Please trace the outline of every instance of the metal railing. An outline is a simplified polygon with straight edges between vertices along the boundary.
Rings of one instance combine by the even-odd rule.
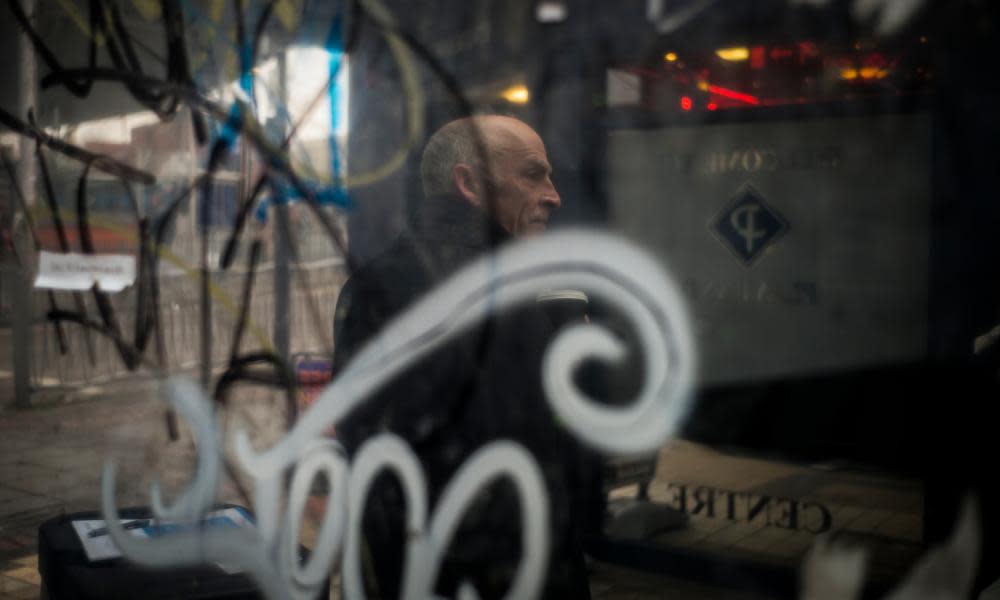
[[[0,353],[6,366],[2,375],[14,378],[16,369],[26,369],[31,393],[64,390],[153,375],[153,370],[144,365],[130,371],[111,338],[75,323],[64,322],[58,326],[49,319],[50,308],[46,290],[23,289],[31,285],[15,267],[0,271],[0,309],[12,318],[0,323],[0,329],[10,341]],[[337,297],[346,275],[342,261],[333,257],[293,266],[290,299],[289,339],[291,352],[329,352],[332,347],[332,319]],[[201,325],[198,276],[168,267],[159,278],[160,296],[158,305],[166,362],[161,368],[169,373],[192,370],[203,361],[200,354]],[[228,360],[238,317],[245,270],[235,267],[227,272],[212,272],[213,296],[211,321],[212,369],[224,367]],[[241,351],[270,350],[274,334],[275,300],[272,262],[258,266],[247,316],[247,325],[241,344]],[[111,297],[119,328],[127,342],[135,341],[136,293],[134,287]],[[27,328],[30,343],[16,344],[12,326],[18,291],[26,297],[30,318]],[[91,321],[99,321],[99,313],[92,292],[78,292],[83,308]],[[55,292],[57,306],[63,310],[78,310],[73,292]],[[155,364],[157,359],[156,340],[150,339],[142,355],[148,363]],[[24,406],[29,402],[18,398],[18,404]],[[64,344],[61,348],[59,328]]]

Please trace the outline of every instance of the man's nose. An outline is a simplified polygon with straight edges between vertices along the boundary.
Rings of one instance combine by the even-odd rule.
[[[553,210],[557,209],[561,207],[561,200],[560,196],[552,183],[549,181],[548,188],[543,195],[542,198],[543,203],[548,206]]]

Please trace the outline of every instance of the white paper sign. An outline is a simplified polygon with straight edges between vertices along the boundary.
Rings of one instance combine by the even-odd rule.
[[[119,292],[134,283],[136,276],[136,264],[135,257],[131,255],[109,254],[87,255],[75,253],[52,253],[44,250],[40,252],[38,273],[34,283],[35,288],[66,290],[89,290],[96,282],[101,290],[107,292]]]
[[[111,537],[107,534],[91,537],[91,532],[105,528],[105,520],[78,520],[71,523],[80,540],[89,562],[120,557],[121,553]],[[132,536],[143,538],[149,537],[141,527],[128,531]],[[126,518],[119,521],[124,525],[132,521]]]
[[[170,521],[155,522],[151,519],[119,519],[120,523],[127,528],[128,533],[135,538],[148,539],[165,536],[193,529],[215,528],[220,529],[249,528],[255,527],[247,512],[242,507],[232,507],[208,513],[199,523],[187,524],[180,524]],[[106,530],[106,520],[73,520],[72,526],[79,538],[89,561],[103,560],[120,557],[121,551]],[[216,563],[221,569],[230,574],[241,572],[240,568],[226,564]]]

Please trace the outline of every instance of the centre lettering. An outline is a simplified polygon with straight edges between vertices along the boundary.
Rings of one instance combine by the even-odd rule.
[[[733,521],[819,534],[828,531],[832,526],[832,515],[828,508],[816,502],[737,491],[726,490],[703,486],[692,487],[686,484],[668,483],[669,505],[676,510],[693,516],[700,515],[709,518],[723,518]]]

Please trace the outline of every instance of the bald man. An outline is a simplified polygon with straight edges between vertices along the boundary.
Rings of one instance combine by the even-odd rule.
[[[352,455],[364,440],[385,430],[405,438],[420,459],[428,479],[431,506],[462,463],[480,446],[495,439],[514,439],[529,448],[543,470],[550,499],[552,551],[544,597],[589,598],[589,589],[575,528],[577,520],[574,490],[580,489],[577,449],[571,437],[557,426],[541,389],[541,358],[555,327],[547,314],[532,304],[499,314],[432,354],[382,389],[338,426],[338,433]],[[344,367],[354,352],[398,314],[468,262],[515,238],[543,232],[562,201],[551,180],[552,170],[542,140],[532,128],[517,119],[503,116],[482,116],[451,121],[431,136],[424,150],[420,167],[424,196],[413,223],[386,252],[353,274],[340,294],[335,317],[335,371]],[[509,481],[491,485],[468,512],[446,556],[436,592],[451,597],[460,581],[471,580],[483,598],[502,597],[520,560],[520,517],[516,493]],[[405,502],[400,488],[390,475],[383,475],[374,483],[362,524],[370,553],[367,588],[371,596],[398,598],[405,536]]]
[[[421,164],[421,175],[426,198],[434,198],[451,196],[489,214],[508,235],[519,236],[544,231],[552,213],[560,207],[561,200],[551,180],[552,169],[548,160],[543,142],[534,130],[519,120],[504,116],[485,116],[456,120],[444,126],[430,138],[424,152]]]

